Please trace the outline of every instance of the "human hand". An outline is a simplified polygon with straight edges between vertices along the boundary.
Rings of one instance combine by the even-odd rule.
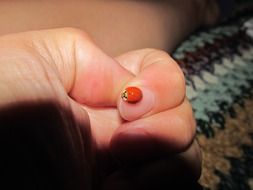
[[[193,180],[199,178],[200,160],[197,144],[193,142],[195,130],[195,125],[190,105],[185,98],[185,88],[182,72],[175,62],[164,52],[149,49],[130,52],[119,57],[114,60],[97,48],[87,35],[79,30],[71,29],[36,31],[0,37],[0,71],[4,74],[0,76],[1,86],[0,106],[1,110],[1,122],[2,146],[5,153],[2,159],[7,163],[5,171],[11,172],[12,178],[20,179],[21,183],[34,183],[45,187],[77,189],[90,188],[97,182],[104,189],[114,188],[119,189],[125,188],[138,189],[165,182],[164,177],[169,181],[168,185],[175,179],[182,178],[182,174],[189,175]],[[143,91],[144,95],[142,101],[135,105],[129,105],[121,100],[120,95],[123,89],[129,85],[139,86]],[[34,176],[27,182],[23,179],[31,175],[30,171],[34,171]],[[9,168],[15,169],[16,178]],[[21,169],[28,171],[22,176]],[[10,129],[14,133],[9,133]]]

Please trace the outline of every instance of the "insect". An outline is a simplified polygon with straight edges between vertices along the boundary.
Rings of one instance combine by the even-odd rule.
[[[139,88],[135,87],[128,87],[122,92],[121,97],[122,99],[127,102],[130,103],[134,104],[135,103],[139,102],[142,98],[143,94],[142,96],[142,92]]]

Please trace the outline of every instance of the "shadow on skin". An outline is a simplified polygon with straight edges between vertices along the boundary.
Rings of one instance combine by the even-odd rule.
[[[184,160],[180,160],[176,157],[166,158],[160,159],[153,162],[147,162],[143,164],[138,164],[129,166],[127,163],[121,163],[124,165],[121,170],[111,174],[104,183],[103,190],[164,190],[169,190],[167,189],[174,190],[204,190],[196,181],[191,175],[190,171],[185,164]]]
[[[80,129],[87,129],[87,126],[81,126],[74,118],[70,109],[65,109],[61,106],[48,102],[36,104],[27,103],[23,102],[18,105],[1,109],[0,114],[0,151],[1,149],[0,163],[1,186],[10,189],[19,189],[54,190],[58,189],[81,190],[91,189],[92,182],[91,176],[92,176],[90,163],[92,163],[91,140],[90,131],[81,131]],[[166,189],[193,189],[200,190],[201,188],[192,178],[184,162],[176,157],[168,157],[160,155],[160,159],[156,158],[145,162],[121,162],[103,177],[103,181],[94,185],[94,187],[99,187],[103,183],[101,189],[119,190]],[[112,168],[103,158],[101,165]],[[102,177],[97,175],[93,177]]]
[[[86,132],[82,132],[77,128],[71,111],[64,110],[59,106],[49,102],[37,104],[25,103],[1,109],[0,114],[0,151],[1,149],[0,164],[1,186],[10,189],[53,189],[68,189],[79,190],[88,189],[87,184],[88,177],[86,173],[87,171],[87,163],[84,162],[87,158],[83,150],[84,145],[81,138]]]

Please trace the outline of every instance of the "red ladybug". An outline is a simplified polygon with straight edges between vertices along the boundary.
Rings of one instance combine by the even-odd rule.
[[[135,103],[139,102],[142,98],[142,92],[139,88],[135,87],[128,87],[122,92],[121,97],[121,98],[125,101],[129,103]]]

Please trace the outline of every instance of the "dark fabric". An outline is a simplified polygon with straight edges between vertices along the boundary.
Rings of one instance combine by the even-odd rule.
[[[177,49],[173,55],[178,62],[184,72],[186,78],[187,92],[187,96],[191,102],[197,122],[197,138],[202,149],[203,155],[203,169],[201,178],[199,182],[204,189],[219,190],[253,190],[253,84],[253,39],[247,35],[249,29],[242,26],[246,21],[251,18],[253,12],[249,13],[245,12],[209,30],[201,30],[192,35]]]

